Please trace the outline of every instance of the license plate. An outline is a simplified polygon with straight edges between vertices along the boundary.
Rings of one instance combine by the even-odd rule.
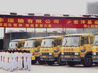
[[[46,56],[41,56],[44,58],[46,58]]]
[[[65,58],[70,58],[70,56],[65,56]]]

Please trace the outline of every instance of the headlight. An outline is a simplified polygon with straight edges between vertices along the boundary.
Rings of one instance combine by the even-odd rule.
[[[63,55],[64,55],[64,52],[60,53]]]
[[[96,55],[96,52],[93,52],[93,55]]]
[[[49,55],[52,55],[52,53],[49,53]]]
[[[75,55],[79,55],[76,51]]]

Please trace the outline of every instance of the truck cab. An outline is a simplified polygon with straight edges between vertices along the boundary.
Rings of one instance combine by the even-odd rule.
[[[68,62],[66,63],[70,66],[74,66],[76,64],[80,64],[81,63],[85,66],[87,67],[92,66],[92,62],[93,64],[92,59],[92,51],[93,45],[94,35],[92,34],[68,34],[70,35],[65,35],[63,41],[62,46],[61,57],[61,61],[66,62]]]
[[[61,36],[49,36],[44,38],[43,38],[40,50],[40,58],[41,62],[44,62],[48,64],[48,65],[52,65],[55,63],[53,62],[58,62],[58,59],[61,52],[60,48],[61,50],[61,48],[63,37]]]
[[[40,51],[40,47],[42,39],[43,38],[35,37],[37,38],[32,37],[34,38],[30,38],[25,41],[24,46],[24,50],[29,50],[32,54],[32,64],[34,64],[38,61],[39,63]]]

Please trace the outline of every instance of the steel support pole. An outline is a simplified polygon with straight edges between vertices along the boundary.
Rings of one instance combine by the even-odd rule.
[[[5,38],[6,32],[6,28],[4,26],[4,32],[3,43],[3,49],[5,49]]]

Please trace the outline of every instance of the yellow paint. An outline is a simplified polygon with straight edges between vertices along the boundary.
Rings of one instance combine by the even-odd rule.
[[[54,47],[54,45],[51,46],[53,47],[47,48],[40,48],[40,53],[52,53],[52,54],[56,59],[58,57],[61,52],[61,45],[58,45]],[[61,40],[62,43],[63,37],[52,37],[54,41],[57,40]],[[59,51],[55,53],[54,51],[57,50]],[[53,44],[53,43],[52,42],[52,44]]]
[[[94,35],[92,34],[87,34],[89,35],[83,34],[85,35],[81,35],[80,38],[79,44],[81,44],[81,37],[88,37],[89,44],[80,45],[76,47],[69,47],[71,46],[67,47],[62,47],[61,51],[62,53],[65,52],[71,52],[78,53],[80,56],[81,57],[83,58],[86,54],[88,52],[92,52],[92,48],[94,51],[93,47],[93,43],[91,43],[90,38],[91,37],[92,37],[94,41]],[[85,50],[85,52],[81,52],[81,50]],[[75,34],[75,36],[76,36],[76,35]]]
[[[35,56],[32,56],[32,60],[35,60]]]
[[[36,60],[36,57],[39,57],[40,56],[40,47],[41,45],[38,46],[38,47],[35,47],[34,46],[32,48],[23,48],[23,50],[27,50],[30,51],[33,55],[35,57],[35,60]],[[35,39],[33,39],[33,40],[35,40],[35,42],[38,42],[41,43],[42,40],[42,38],[35,38]],[[39,50],[39,52],[35,52],[36,50]],[[29,40],[30,40],[30,39]],[[32,40],[32,39],[31,39]]]

